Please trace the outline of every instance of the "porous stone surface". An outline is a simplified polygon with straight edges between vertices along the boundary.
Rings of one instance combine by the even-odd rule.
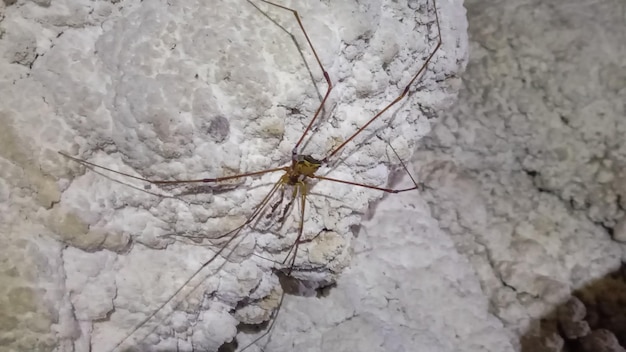
[[[557,314],[558,330],[561,334],[565,343],[565,351],[623,351],[626,344],[626,266],[622,265],[619,269],[595,280],[574,292],[574,296],[557,308]]]
[[[32,1],[0,2],[0,197],[0,234],[3,239],[1,281],[3,290],[1,344],[5,350],[107,351],[119,345],[144,350],[214,350],[235,337],[238,322],[258,323],[269,318],[282,291],[273,269],[285,259],[296,236],[298,204],[281,227],[272,219],[258,223],[257,229],[243,232],[215,261],[203,266],[225,243],[221,235],[243,223],[270,190],[280,175],[269,173],[254,179],[236,180],[220,187],[147,187],[145,182],[102,170],[90,170],[56,152],[61,151],[136,177],[168,180],[205,178],[260,170],[289,164],[293,147],[325,94],[326,82],[291,12],[252,1],[177,1]],[[335,87],[319,121],[298,151],[320,159],[402,92],[434,47],[438,38],[432,1],[392,2],[379,0],[367,2],[280,2],[296,8]],[[407,98],[346,147],[322,173],[334,178],[383,186],[398,161],[389,143],[404,161],[409,159],[418,140],[430,130],[429,116],[453,102],[467,54],[465,13],[459,1],[440,1],[437,6],[441,20],[443,46]],[[378,191],[321,181],[312,188],[305,207],[303,244],[299,251],[293,275],[317,284],[331,283],[349,262],[352,231],[370,202],[382,196]],[[347,345],[338,338],[327,341],[325,348]],[[181,287],[173,302],[161,307]],[[375,330],[370,320],[361,324]],[[303,329],[292,322],[289,329]]]
[[[617,241],[623,232],[626,149],[623,136],[626,129],[624,97],[626,92],[625,67],[626,42],[623,6],[607,1],[514,2],[496,0],[466,2],[470,24],[471,55],[457,107],[441,115],[441,123],[437,124],[417,155],[418,176],[428,187],[423,193],[442,229],[451,236],[461,254],[467,257],[476,271],[494,314],[513,335],[515,348],[522,351],[560,351],[565,344],[551,321],[558,307],[569,299],[574,290],[594,286],[597,280],[620,268],[624,252],[624,246]]]
[[[558,310],[558,321],[562,332],[567,339],[576,339],[585,336],[590,332],[590,328],[588,322],[584,320],[587,314],[585,306],[578,298],[572,297],[563,305]]]
[[[622,352],[626,351],[619,343],[614,335],[610,330],[599,329],[594,331],[580,339],[581,341],[581,347],[582,351],[587,352]]]
[[[451,237],[441,230],[437,221],[431,216],[429,204],[412,192],[388,196],[371,209],[371,217],[363,221],[358,235],[353,242],[353,259],[350,267],[343,272],[337,283],[324,298],[287,296],[269,340],[260,340],[256,346],[265,351],[369,351],[373,352],[396,351],[483,351],[504,352],[516,350],[512,341],[516,337],[506,331],[501,321],[490,311],[488,298],[483,292],[479,279],[467,258],[459,254]],[[240,345],[245,345],[259,335],[239,336]],[[398,185],[410,184],[409,178],[405,176]],[[294,323],[303,328],[290,330],[289,325]]]

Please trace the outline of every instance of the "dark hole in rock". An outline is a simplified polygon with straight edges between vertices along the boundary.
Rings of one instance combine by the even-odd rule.
[[[212,139],[219,143],[223,143],[228,137],[230,133],[230,126],[229,122],[225,117],[221,116],[217,116],[212,118],[208,125],[207,132]]]

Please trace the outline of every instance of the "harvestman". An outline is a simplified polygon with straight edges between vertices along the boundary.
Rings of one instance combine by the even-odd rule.
[[[59,151],[60,155],[91,168],[105,170],[120,175],[157,185],[199,184],[203,183],[214,184],[226,181],[278,172],[283,172],[282,176],[276,181],[271,189],[254,208],[252,213],[240,226],[215,238],[228,238],[212,257],[204,263],[162,304],[115,345],[112,350],[116,350],[121,346],[136,332],[179,294],[188,283],[194,278],[206,267],[221,256],[227,259],[233,252],[236,246],[227,253],[224,252],[239,238],[239,244],[248,234],[241,236],[242,230],[255,222],[259,216],[269,210],[273,214],[283,201],[286,186],[292,187],[292,195],[291,199],[283,210],[283,215],[278,221],[282,221],[293,205],[293,201],[297,198],[299,202],[299,216],[297,232],[297,236],[282,264],[289,260],[289,265],[285,271],[288,276],[293,268],[303,232],[306,198],[310,188],[309,179],[328,181],[377,190],[387,193],[398,193],[414,190],[419,188],[418,184],[409,173],[414,186],[408,188],[396,189],[374,186],[315,174],[321,166],[326,165],[348,144],[352,141],[372,123],[409,94],[410,88],[425,71],[433,57],[442,45],[440,25],[437,10],[436,0],[432,0],[437,30],[437,43],[420,68],[397,97],[371,118],[344,141],[329,152],[321,159],[317,159],[312,156],[300,153],[301,145],[322,113],[325,104],[333,88],[332,82],[328,73],[325,69],[306,31],[299,15],[296,10],[265,0],[259,0],[269,5],[291,12],[294,16],[321,71],[327,84],[327,89],[320,103],[313,116],[293,148],[289,165],[257,171],[223,177],[185,180],[152,180],[113,170],[69,155]],[[271,331],[282,302],[282,297],[276,311],[273,315],[273,322],[265,333],[242,349],[246,349],[266,335]],[[270,200],[280,190],[279,202],[270,205]],[[406,167],[393,148],[391,148],[398,158],[404,169],[408,172]]]

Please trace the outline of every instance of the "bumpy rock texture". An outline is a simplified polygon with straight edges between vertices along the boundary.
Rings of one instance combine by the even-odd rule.
[[[442,118],[422,147],[417,159],[420,177],[429,187],[425,194],[441,227],[452,236],[457,248],[473,264],[494,313],[513,335],[516,349],[526,351],[560,351],[568,348],[564,339],[589,335],[589,329],[576,312],[570,312],[571,320],[560,331],[554,324],[557,308],[570,298],[572,291],[593,286],[595,281],[619,268],[624,251],[621,241],[624,217],[624,188],[626,184],[626,106],[623,99],[626,93],[626,25],[623,5],[610,1],[593,2],[573,1],[544,2],[468,1],[467,5],[470,22],[471,56],[458,106]],[[593,332],[586,345],[609,335],[604,332]]]
[[[326,82],[291,13],[253,1],[147,1],[0,1],[0,125],[0,231],[3,241],[0,345],[9,350],[106,351],[122,341],[141,350],[215,350],[235,336],[238,322],[255,323],[267,320],[279,301],[281,288],[273,269],[287,255],[296,233],[298,205],[283,225],[262,220],[253,231],[246,231],[216,260],[206,266],[189,282],[185,281],[225,243],[221,235],[243,223],[279,176],[273,173],[251,180],[237,180],[219,187],[146,187],[145,182],[101,170],[90,170],[58,154],[59,150],[131,175],[155,179],[189,179],[227,175],[285,165],[290,161],[292,149],[325,92]],[[297,7],[321,60],[335,86],[319,123],[299,151],[320,159],[401,92],[435,46],[438,36],[432,1],[280,2]],[[410,96],[347,147],[323,173],[333,178],[384,186],[391,170],[398,162],[388,143],[407,161],[419,139],[429,131],[431,114],[453,102],[467,57],[466,16],[459,1],[441,1],[437,7],[441,18],[443,46],[421,80],[410,89]],[[352,230],[371,201],[381,197],[381,192],[329,182],[318,182],[307,199],[305,231],[293,274],[317,284],[331,283],[348,262]],[[135,328],[183,285],[183,291],[137,332]]]
[[[489,312],[490,302],[481,289],[480,281],[466,257],[459,254],[454,243],[432,216],[428,203],[412,192],[388,196],[371,210],[374,216],[362,222],[361,230],[353,243],[353,260],[350,267],[342,273],[337,283],[324,298],[287,296],[270,339],[256,343],[266,351],[369,351],[373,352],[396,351],[484,351],[503,352],[514,351],[513,337],[504,328],[502,322]],[[241,345],[245,345],[258,335],[237,337]],[[408,177],[404,177],[398,184],[410,184]],[[294,320],[301,329],[290,329]]]
[[[445,260],[434,261],[437,254],[411,243],[432,231],[408,230],[403,240],[368,234],[366,224],[357,241],[367,241],[367,263],[350,268],[323,302],[348,296],[360,303],[368,300],[356,293],[369,288],[369,280],[352,278],[380,272],[387,279],[389,290],[407,285],[410,296],[404,302],[386,301],[388,306],[440,296],[442,300],[434,310],[427,304],[419,310],[423,315],[411,316],[424,332],[439,327],[432,339],[403,350],[554,352],[623,351],[626,344],[624,332],[624,276],[621,267],[625,229],[624,193],[626,165],[625,136],[626,56],[626,26],[624,5],[614,1],[558,1],[554,2],[478,1],[466,1],[470,26],[470,59],[458,105],[452,111],[439,113],[440,121],[420,149],[415,166],[427,188],[421,192],[431,210],[424,210],[423,199],[414,199],[405,211],[421,213],[405,220],[419,223],[420,216],[434,216],[442,237],[449,236],[455,245],[447,255],[449,264],[459,255],[468,260],[473,276],[457,263],[454,268],[468,287],[465,296],[454,292],[454,277],[444,274]],[[412,248],[413,261],[424,262],[419,269],[402,263],[400,255],[388,263],[394,270],[377,261],[379,247],[383,259],[392,241],[398,241],[391,253],[403,253],[404,248]],[[374,219],[392,231],[400,224],[399,216],[385,212],[382,203]],[[443,320],[444,312],[456,308],[459,303],[465,306],[463,324]],[[389,336],[402,336],[403,308],[395,316],[399,325],[385,329]],[[433,272],[450,291],[434,290],[432,280],[419,280]],[[291,310],[308,312],[310,300],[298,300],[296,304],[287,303]],[[415,273],[399,278],[390,276],[400,266]],[[490,315],[472,314],[472,307],[487,305]],[[378,351],[380,339],[375,336],[365,351]],[[417,278],[426,294],[411,288],[410,278]],[[482,345],[477,345],[471,332],[485,332]],[[471,291],[472,279],[480,285],[482,296]],[[463,337],[450,335],[459,331],[470,334]],[[312,325],[323,324],[324,319],[313,319]],[[400,344],[386,350],[402,350]],[[398,297],[398,291],[385,297]],[[369,311],[361,307],[359,314]]]
[[[378,132],[406,157],[418,138],[436,121],[412,168],[426,187],[419,193],[390,196],[374,208],[372,218],[360,222],[360,213],[377,194],[320,183],[313,190],[333,197],[312,197],[306,227],[321,239],[303,266],[337,252],[329,268],[340,270],[350,249],[351,264],[324,298],[287,296],[271,335],[250,348],[268,351],[495,351],[552,352],[623,351],[626,345],[624,324],[624,276],[621,269],[626,231],[624,206],[625,170],[626,23],[623,4],[613,1],[510,2],[468,0],[472,54],[459,103],[452,112],[442,109],[456,85],[448,78],[464,64],[463,35],[465,24],[457,3],[439,2],[445,46],[411,102],[402,106],[389,127]],[[126,171],[150,177],[181,178],[225,174],[283,163],[326,86],[310,55],[304,50],[312,78],[289,37],[246,2],[234,8],[223,7],[220,17],[196,4],[162,9],[154,2],[25,2],[0,6],[2,53],[0,180],[2,255],[1,345],[7,350],[103,350],[123,337],[172,293],[213,251],[189,242],[238,225],[263,193],[257,185],[271,182],[271,177],[203,194],[194,189],[179,194],[169,189],[134,190],[89,171],[85,173],[54,153],[59,148]],[[382,32],[373,29],[389,8],[333,2],[333,8],[310,6],[301,10],[314,42],[324,42],[319,54],[338,87],[326,112],[332,116],[304,150],[317,156],[348,135],[354,126],[395,95],[433,43],[432,12],[412,1],[407,6],[414,39],[397,39],[403,28],[384,25]],[[160,326],[141,345],[213,350],[236,334],[237,321],[256,323],[266,318],[278,302],[280,289],[267,261],[245,259],[254,248],[284,249],[290,238],[274,242],[274,235],[254,234],[221,269],[207,268],[190,286],[202,287],[154,319]],[[385,142],[373,137],[345,154],[345,163],[334,168],[337,176],[384,185],[389,167],[377,165],[387,152]],[[291,15],[270,10],[277,21],[296,33]],[[240,333],[236,341],[241,347],[259,335]],[[357,238],[344,237],[356,223],[362,226]],[[206,25],[208,20],[216,28],[239,28],[226,34]],[[241,299],[254,304],[241,308]],[[206,62],[220,62],[218,70]]]

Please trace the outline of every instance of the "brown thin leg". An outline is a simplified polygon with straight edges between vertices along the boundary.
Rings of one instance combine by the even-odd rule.
[[[258,337],[248,344],[243,347],[240,351],[241,352],[245,351],[245,350],[254,345],[259,341],[269,334],[272,330],[277,320],[279,314],[286,294],[284,290],[283,289],[279,303],[271,318],[270,317],[271,321],[269,328],[262,335]],[[263,352],[263,348],[259,348],[262,350]],[[269,339],[268,342],[266,343],[269,343]]]
[[[121,346],[136,332],[140,329],[168,304],[205,268],[219,257],[227,248],[227,247],[237,239],[244,228],[255,220],[263,211],[276,191],[280,188],[284,186],[284,182],[281,177],[274,185],[270,191],[256,207],[253,212],[242,225],[218,237],[221,238],[231,236],[231,238],[224,244],[220,248],[212,257],[205,262],[165,301],[147,317],[143,320],[129,333],[110,350],[112,352],[116,350]],[[237,247],[248,235],[246,233],[224,258],[227,260]],[[193,293],[199,286],[201,282],[195,286],[182,298],[183,300]],[[141,341],[151,334],[158,327],[158,323],[155,327],[142,337]],[[162,319],[163,320],[167,319],[171,313]]]
[[[372,189],[379,190],[388,193],[399,193],[414,190],[420,188],[417,184],[411,188],[399,189],[384,188],[375,186],[358,183],[350,181],[343,180],[337,179],[321,176],[313,176],[317,179],[330,181],[340,183],[352,185]]]
[[[309,47],[310,47],[328,85],[327,90],[324,96],[313,117],[305,129],[303,133],[293,148],[292,153],[294,156],[298,154],[298,148],[303,141],[315,122],[319,116],[328,98],[333,87],[330,77],[323,65],[302,23],[300,16],[296,10],[265,0],[260,0],[263,2],[290,12],[294,15],[305,37]]]
[[[295,186],[293,199],[297,196],[299,196],[301,205],[300,210],[300,215],[298,231],[298,235],[286,257],[283,264],[289,259],[293,250],[293,256],[290,262],[290,266],[286,275],[290,275],[292,271],[297,255],[298,248],[303,233],[305,209],[307,190],[306,183],[300,183]],[[271,323],[267,330],[260,336],[242,348],[239,352],[242,352],[258,342],[266,336],[270,334],[277,320],[279,312],[280,312],[285,295],[285,291],[283,290],[279,304],[271,318]]]
[[[373,122],[407,95],[411,86],[417,79],[427,68],[431,60],[442,44],[440,24],[435,0],[433,2],[435,13],[436,23],[438,34],[438,42],[434,49],[429,55],[422,66],[409,82],[400,95],[376,114],[366,123],[361,127],[352,135],[349,137],[341,144],[330,152],[322,161],[322,162],[326,163],[350,142]]]
[[[346,184],[378,190],[388,193],[392,193],[392,194],[415,190],[420,188],[418,183],[413,176],[406,165],[402,160],[395,149],[391,144],[388,144],[391,149],[398,159],[406,173],[408,174],[414,186],[409,188],[397,189],[387,188],[376,186],[363,184],[350,181],[343,180],[322,176],[314,175],[313,178]]]
[[[293,250],[293,256],[290,262],[288,272],[287,270],[287,275],[290,275],[293,269],[297,255],[298,248],[303,234],[304,225],[304,221],[306,201],[306,197],[308,193],[307,185],[303,182],[298,184],[294,189],[294,198],[299,195],[300,201],[300,216],[299,220],[298,233],[296,238],[285,258],[282,263],[283,265],[290,257]]]
[[[114,170],[88,161],[71,156],[58,150],[58,153],[67,158],[92,168],[104,170],[123,176],[146,182],[157,185],[169,185],[193,183],[217,183],[230,180],[252,176],[256,176],[279,171],[287,171],[289,167],[281,167],[246,173],[216,178],[210,178],[186,180],[152,180],[136,176],[126,173]]]

